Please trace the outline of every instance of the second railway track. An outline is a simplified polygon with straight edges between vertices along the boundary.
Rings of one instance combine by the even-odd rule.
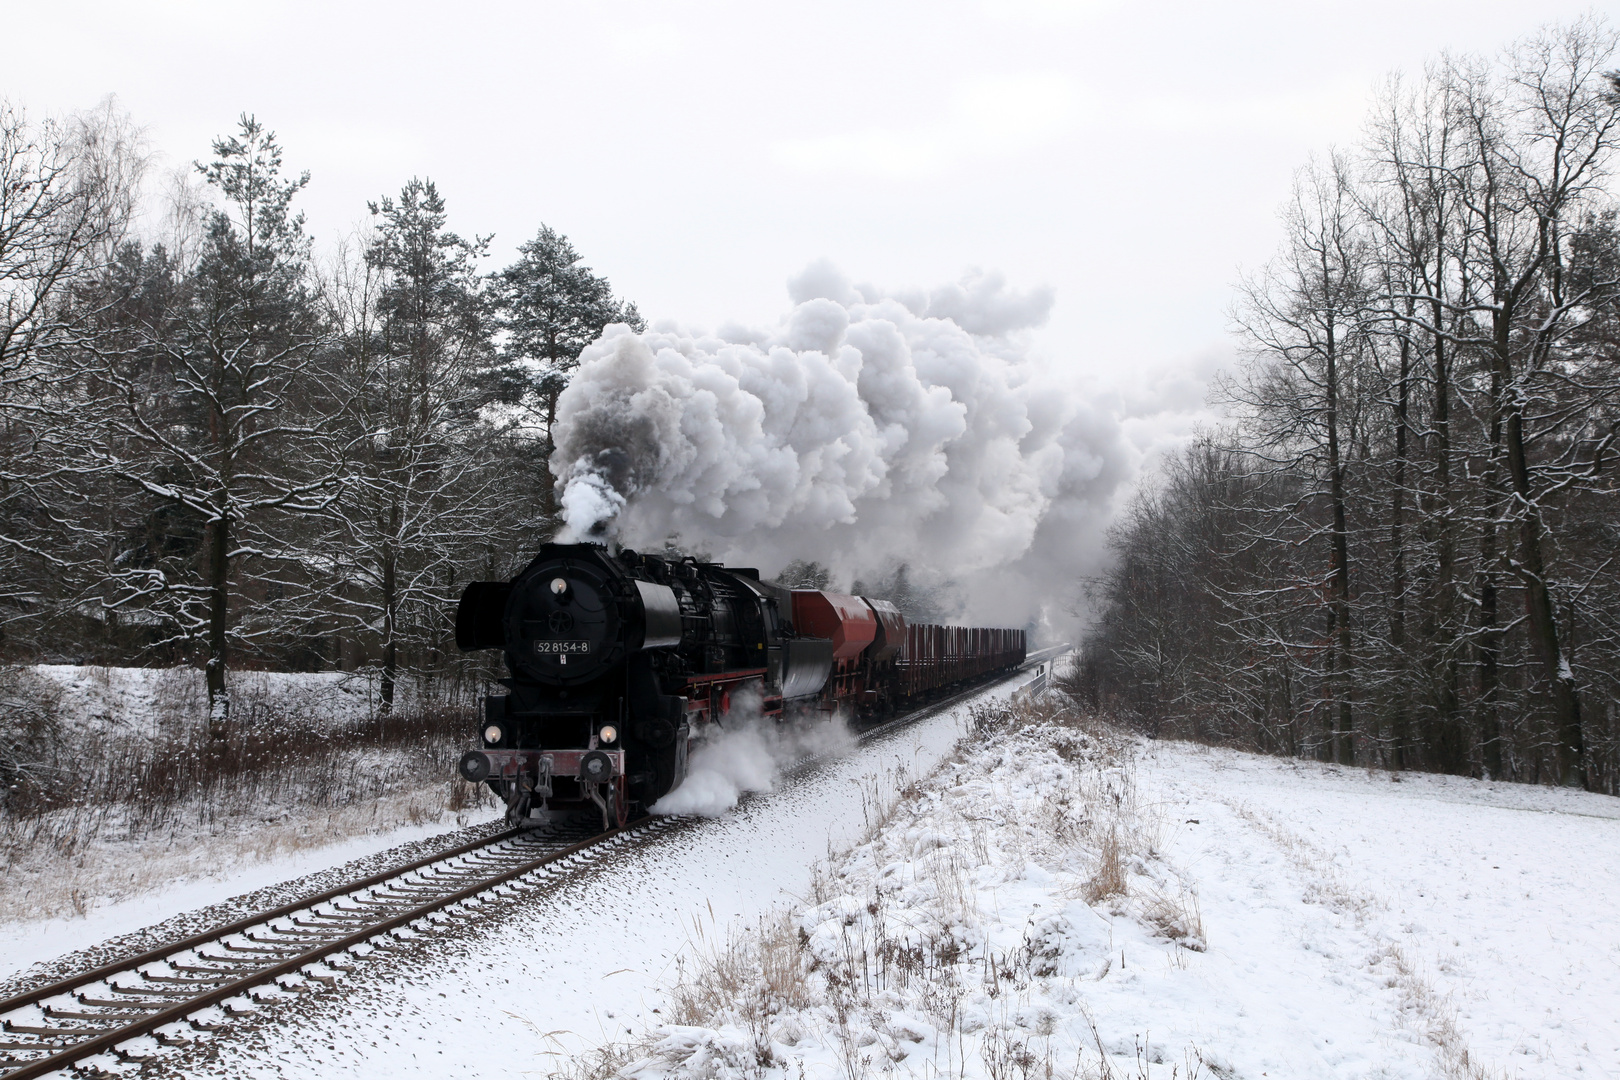
[[[161,1046],[183,1046],[221,1026],[196,1014],[256,996],[306,992],[337,981],[355,950],[427,920],[441,927],[473,921],[482,900],[546,871],[573,871],[599,864],[620,846],[675,828],[682,818],[643,818],[620,829],[594,835],[582,831],[513,829],[400,865],[19,994],[0,1003],[0,1080],[30,1080],[88,1063],[98,1055],[113,1054],[126,1063],[149,1060],[162,1053],[155,1045],[145,1054],[127,1045],[148,1036]],[[862,733],[859,741],[872,741],[951,707],[987,688],[980,684]],[[789,774],[814,766],[819,754],[792,764]],[[1028,669],[1050,651],[1023,664]]]

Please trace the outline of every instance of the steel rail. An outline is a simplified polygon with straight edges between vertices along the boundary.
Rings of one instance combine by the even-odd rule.
[[[35,1003],[45,998],[59,995],[76,986],[97,981],[164,958],[177,952],[207,944],[219,938],[244,931],[260,924],[348,894],[366,889],[445,860],[461,856],[521,835],[525,830],[514,828],[469,843],[364,877],[268,910],[257,913],[126,958],[110,962],[52,983],[44,984],[0,1002],[0,1016]]]
[[[447,908],[585,851],[635,832],[651,819],[646,818],[519,863],[460,888],[377,919],[368,919],[362,927],[267,965],[252,961],[252,970],[240,975],[222,970],[214,972],[230,981],[128,1022],[121,1015],[95,1014],[94,1019],[118,1020],[117,1027],[102,1032],[84,1031],[90,1038],[67,1045],[40,1045],[36,1049],[59,1052],[29,1062],[0,1064],[0,1080],[33,1080],[171,1024],[186,1021],[191,1014],[248,992]],[[447,859],[453,859],[498,842],[493,837],[439,857],[413,863],[409,869],[368,877],[365,884],[345,891],[328,890],[315,899],[275,909],[279,914],[230,923],[232,929],[186,939],[188,943],[142,954],[146,959],[97,968],[95,977],[90,973],[29,992],[27,1004],[80,990],[110,975],[130,973],[132,969],[196,947],[216,942],[264,922],[380,885],[392,878]],[[68,1038],[79,1031],[50,1034],[35,1028],[40,1037]],[[31,1050],[37,1047],[13,1043],[7,1051]],[[51,1017],[47,1019],[91,1019],[91,1015]],[[140,1002],[117,1003],[125,1008],[139,1008]],[[25,1030],[7,1021],[6,1029],[19,1032]],[[201,957],[210,964],[226,958]],[[125,989],[132,997],[145,991]],[[522,830],[499,835],[504,840]],[[265,949],[256,955],[277,955]]]

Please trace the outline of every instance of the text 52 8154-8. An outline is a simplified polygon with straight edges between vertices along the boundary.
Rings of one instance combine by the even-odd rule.
[[[533,643],[535,653],[540,655],[559,654],[584,654],[590,651],[589,642],[584,640],[538,640]]]

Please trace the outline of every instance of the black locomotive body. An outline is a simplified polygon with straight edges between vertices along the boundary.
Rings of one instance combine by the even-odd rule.
[[[604,827],[625,824],[635,807],[648,808],[684,778],[691,739],[712,724],[724,726],[736,705],[755,715],[870,713],[892,710],[909,697],[1020,663],[1024,655],[1023,632],[910,626],[885,602],[821,592],[786,590],[761,581],[757,571],[580,544],[548,544],[512,582],[474,582],[464,591],[455,620],[457,645],[464,650],[499,648],[505,652],[507,694],[486,698],[481,746],[463,755],[459,769],[466,780],[486,783],[504,799],[513,823],[539,823],[561,814],[599,810]]]

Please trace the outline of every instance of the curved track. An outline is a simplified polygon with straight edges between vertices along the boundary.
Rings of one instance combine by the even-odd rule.
[[[472,921],[483,898],[543,883],[550,872],[573,872],[604,861],[621,845],[680,824],[678,818],[643,818],[619,829],[590,836],[584,831],[514,829],[372,875],[17,995],[0,1003],[0,1080],[29,1080],[74,1066],[106,1052],[131,1063],[148,1057],[124,1045],[145,1036],[175,1047],[222,1026],[233,1000],[306,992],[334,982],[358,949],[387,944],[416,924],[421,929]],[[859,741],[872,741],[953,706],[1006,676],[983,680],[944,699],[862,732]],[[789,774],[813,766],[816,755],[790,765]],[[1052,654],[1050,649],[1024,663],[1026,669]]]

